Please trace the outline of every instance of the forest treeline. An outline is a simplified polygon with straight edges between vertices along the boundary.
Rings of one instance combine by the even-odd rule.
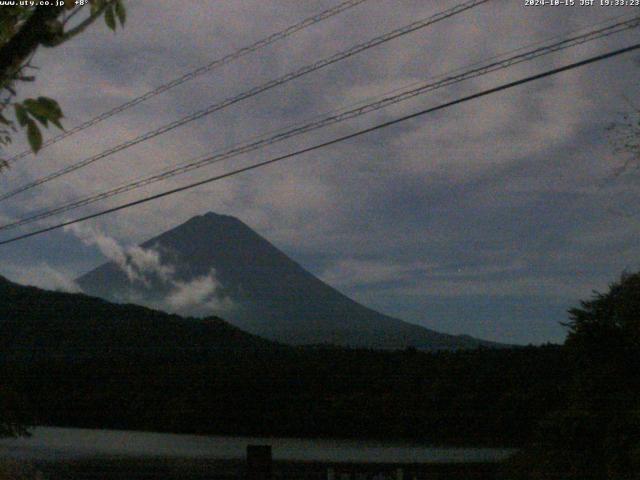
[[[89,359],[71,363],[66,359],[14,363],[6,362],[0,367],[3,377],[12,379],[20,397],[28,400],[27,414],[38,424],[196,433],[297,436],[409,438],[435,444],[484,445],[522,445],[530,435],[532,426],[549,411],[563,407],[566,367],[560,348],[547,347],[429,354],[411,350],[392,352],[322,348],[200,353],[194,358],[157,358],[114,354],[113,358]]]
[[[395,352],[336,348],[329,346],[298,348],[283,346],[245,333],[219,319],[186,319],[134,305],[118,305],[85,295],[54,292],[20,286],[3,279],[0,285],[0,375],[5,389],[11,388],[21,408],[10,417],[27,419],[27,423],[69,426],[136,429],[178,432],[305,436],[408,438],[443,444],[490,445],[521,445],[540,416],[562,406],[567,375],[567,363],[560,346],[430,353],[410,349]]]
[[[505,465],[505,479],[637,479],[640,471],[640,320],[640,274],[625,275],[605,293],[596,295],[568,313],[566,344],[515,348],[425,352],[410,348],[393,352],[329,347],[287,347],[249,335],[219,319],[186,319],[131,305],[116,305],[86,296],[49,292],[0,280],[0,420],[5,426],[31,424],[210,434],[408,439],[436,445],[520,447],[520,452]]]

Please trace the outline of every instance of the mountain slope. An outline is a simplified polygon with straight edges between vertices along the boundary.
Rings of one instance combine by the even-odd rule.
[[[215,317],[202,319],[184,318],[134,305],[115,304],[82,294],[73,294],[49,291],[18,285],[0,276],[0,356],[30,359],[61,357],[71,359],[90,357],[104,357],[111,358],[115,355],[128,353],[138,356],[166,357],[176,359],[227,350],[254,349],[276,349],[275,344],[246,333]]]
[[[158,250],[164,263],[173,266],[175,277],[183,282],[208,275],[214,268],[217,280],[222,284],[221,293],[233,302],[233,307],[218,313],[233,324],[249,332],[269,339],[296,345],[325,343],[346,346],[391,349],[411,346],[426,350],[468,348],[493,344],[465,336],[446,335],[381,314],[357,303],[315,277],[238,219],[230,216],[209,213],[196,217],[142,244],[141,248]],[[79,278],[77,282],[84,292],[114,301],[134,301],[158,306],[170,292],[170,287],[158,278],[149,278],[145,283],[132,281],[118,265],[107,263]]]

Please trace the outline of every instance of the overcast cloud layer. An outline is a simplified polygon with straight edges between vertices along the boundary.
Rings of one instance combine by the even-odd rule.
[[[631,54],[458,106],[275,165],[88,222],[89,226],[126,245],[137,243],[207,211],[235,215],[324,280],[360,302],[391,315],[447,333],[465,333],[487,339],[515,343],[562,342],[567,309],[596,290],[603,290],[624,271],[638,269],[637,178],[611,176],[625,158],[613,153],[605,128],[638,97],[638,54]],[[483,6],[361,54],[149,141],[0,204],[0,220],[5,221],[137,178],[200,155],[229,147],[248,139],[502,53],[637,10],[618,7],[524,7],[524,0],[495,0]],[[60,48],[39,51],[33,62],[40,67],[37,81],[20,92],[25,96],[44,94],[60,101],[70,127],[186,72],[339,2],[335,1],[255,0],[198,1],[140,0],[128,3],[128,26],[114,35],[101,24]],[[453,1],[370,0],[360,6],[214,72],[191,81],[21,162],[0,177],[0,190],[5,191],[206,106],[374,36],[457,4]],[[635,30],[436,92],[362,118],[304,136],[113,199],[64,218],[130,200],[286,152],[507,81],[633,43],[640,37]],[[106,260],[96,245],[67,230],[54,232],[0,248],[0,274],[25,283],[72,290],[72,279]],[[25,148],[21,138],[12,152]]]

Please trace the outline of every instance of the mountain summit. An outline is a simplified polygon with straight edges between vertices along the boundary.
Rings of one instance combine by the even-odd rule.
[[[465,335],[457,336],[440,333],[384,315],[359,304],[317,278],[241,221],[231,216],[209,213],[196,217],[140,245],[140,251],[156,254],[163,269],[145,277],[113,262],[106,263],[76,280],[84,292],[116,302],[134,302],[166,309],[172,307],[182,314],[194,314],[194,310],[181,312],[178,307],[191,308],[208,306],[208,314],[218,315],[244,330],[269,339],[294,345],[323,344],[370,348],[393,349],[412,347],[428,350],[470,348],[492,344]],[[201,298],[199,305],[186,307],[185,298]],[[205,290],[211,294],[207,297],[196,297]],[[168,282],[163,273],[170,272],[172,280]]]

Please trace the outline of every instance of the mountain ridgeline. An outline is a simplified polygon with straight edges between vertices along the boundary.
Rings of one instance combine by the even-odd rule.
[[[144,430],[210,434],[378,438],[407,438],[443,444],[480,445],[521,445],[539,419],[562,404],[567,362],[558,347],[539,347],[423,352],[413,349],[391,351],[329,347],[292,347],[271,342],[243,332],[217,318],[184,318],[134,305],[116,304],[82,294],[61,293],[18,285],[0,277],[0,429],[8,423]]]
[[[181,317],[135,305],[115,304],[82,294],[55,292],[16,284],[0,276],[0,358],[32,361],[57,358],[74,362],[86,358],[112,358],[116,354],[137,357],[170,358],[174,359],[211,354],[223,350],[259,350],[280,348],[276,344],[248,334],[216,317],[200,319]]]
[[[183,283],[208,275],[213,271],[221,286],[218,294],[227,300],[225,308],[210,310],[244,331],[275,341],[295,345],[327,344],[365,348],[398,349],[413,347],[424,350],[472,348],[498,345],[464,335],[456,336],[437,332],[384,315],[359,304],[317,278],[238,219],[230,216],[209,213],[190,219],[185,223],[143,243],[142,248],[157,251],[163,263],[172,266],[176,278]],[[134,302],[162,308],[162,302],[171,292],[171,285],[156,276],[142,282],[132,278],[117,263],[109,262],[79,278],[77,282],[84,292],[115,302]],[[190,311],[177,311],[189,315]]]

